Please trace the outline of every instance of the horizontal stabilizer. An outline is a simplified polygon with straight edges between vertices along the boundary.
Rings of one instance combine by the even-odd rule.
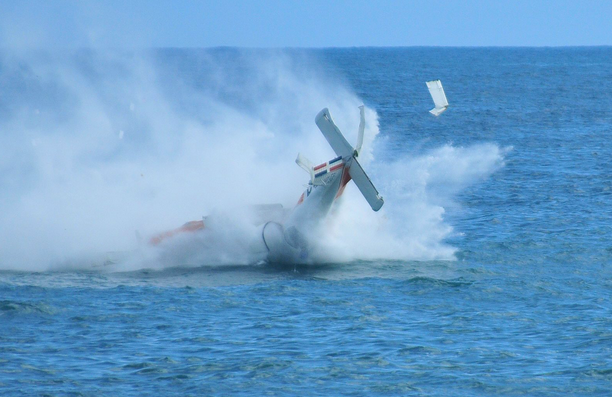
[[[317,125],[330,145],[337,155],[346,158],[354,155],[355,150],[348,142],[334,123],[328,109],[325,108],[319,112],[315,119]]]
[[[313,165],[305,156],[301,155],[301,153],[298,153],[298,155],[296,159],[296,163],[310,175],[312,181],[314,180],[314,176]]]
[[[383,198],[379,194],[377,190],[359,163],[355,157],[350,162],[348,170],[351,177],[373,210],[378,211],[383,206],[384,202]]]
[[[429,111],[434,115],[438,116],[447,109],[449,104],[446,97],[445,93],[440,80],[435,80],[426,82],[428,88],[434,102],[435,108]]]

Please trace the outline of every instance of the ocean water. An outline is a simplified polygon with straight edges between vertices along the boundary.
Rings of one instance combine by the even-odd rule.
[[[0,388],[1,395],[410,395],[463,396],[523,395],[534,396],[612,394],[612,148],[612,48],[371,48],[273,51],[207,50],[163,50],[134,53],[66,52],[0,53]],[[356,130],[358,113],[349,113],[363,102],[367,108],[368,171],[387,202],[379,214],[367,211],[356,189],[348,190],[328,248],[335,253],[308,265],[252,263],[240,252],[242,227],[229,217],[229,229],[214,238],[213,247],[194,244],[127,261],[99,259],[98,252],[132,250],[135,229],[144,235],[223,208],[223,204],[255,201],[293,203],[302,191],[304,175],[292,162],[298,150],[324,162],[331,153],[313,125],[317,110],[328,106],[343,131]],[[437,119],[427,112],[433,105],[424,81],[441,78],[451,107]]]

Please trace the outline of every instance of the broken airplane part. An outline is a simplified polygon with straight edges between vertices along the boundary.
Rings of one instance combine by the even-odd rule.
[[[434,109],[430,110],[430,111],[434,116],[438,116],[448,108],[448,103],[442,84],[440,80],[434,80],[426,82],[428,88],[435,105]]]
[[[350,145],[335,124],[328,109],[321,110],[315,118],[315,122],[338,157],[316,166],[303,155],[299,153],[295,162],[308,173],[310,179],[306,189],[300,197],[292,210],[284,209],[281,204],[257,206],[251,209],[255,216],[253,222],[257,226],[257,234],[250,245],[251,249],[261,254],[262,259],[272,263],[308,263],[312,247],[316,244],[323,222],[336,200],[342,195],[347,185],[352,179],[373,210],[378,211],[385,203],[357,159],[363,143],[365,124],[364,107],[360,106],[360,121],[357,142],[355,149]],[[189,222],[179,228],[155,236],[149,240],[150,245],[159,245],[179,234],[196,233],[206,229],[207,217],[200,221]]]

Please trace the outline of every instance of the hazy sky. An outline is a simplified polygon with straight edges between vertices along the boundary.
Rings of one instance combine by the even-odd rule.
[[[377,1],[353,0],[205,0],[197,1],[137,0],[73,1],[63,0],[0,0],[0,46],[82,47],[204,47],[227,46],[250,47],[336,47],[359,46],[547,46],[612,45],[612,0],[451,0],[446,1],[404,0]]]

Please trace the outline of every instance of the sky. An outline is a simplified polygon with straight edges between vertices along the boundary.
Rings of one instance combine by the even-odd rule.
[[[107,47],[114,48],[169,47],[220,47],[275,48],[296,47],[300,48],[386,46],[555,46],[612,45],[612,0],[450,0],[444,1],[406,0],[369,1],[361,0],[182,0],[111,0],[99,1],[55,0],[0,0],[0,47]]]

